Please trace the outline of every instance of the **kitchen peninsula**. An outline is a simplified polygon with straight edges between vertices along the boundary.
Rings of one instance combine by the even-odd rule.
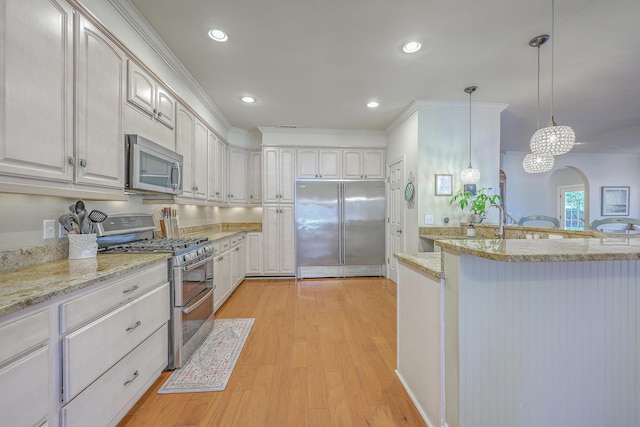
[[[614,236],[601,238],[545,239],[479,239],[437,240],[441,253],[395,254],[400,263],[398,285],[398,375],[428,424],[452,427],[551,426],[584,425],[623,426],[640,425],[640,372],[637,361],[640,357],[640,238]]]

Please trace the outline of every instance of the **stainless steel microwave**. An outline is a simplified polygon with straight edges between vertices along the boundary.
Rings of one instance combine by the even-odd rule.
[[[183,156],[139,135],[127,134],[125,138],[125,176],[125,190],[141,192],[150,192],[174,194],[182,194],[182,184]]]

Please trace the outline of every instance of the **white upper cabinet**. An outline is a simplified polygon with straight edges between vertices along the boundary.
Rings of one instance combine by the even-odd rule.
[[[61,1],[5,0],[1,7],[0,17],[3,30],[0,39],[0,123],[0,174],[69,182],[73,179],[74,166],[69,162],[73,160],[73,10],[67,3]]]
[[[384,179],[384,151],[375,149],[345,149],[343,152],[342,164],[343,172],[343,178],[348,179]]]
[[[214,133],[210,131],[208,137],[209,141],[208,145],[209,155],[209,169],[208,178],[209,182],[208,193],[208,200],[216,202],[227,202],[228,186],[227,176],[228,164],[228,145],[223,141],[216,137]]]
[[[123,101],[125,94],[125,78],[126,56],[118,47],[83,16],[78,16],[76,100],[76,142],[75,181],[79,183],[98,185],[103,187],[124,188],[124,174]]]
[[[341,149],[327,149],[301,148],[297,150],[297,178],[302,179],[339,179],[341,176]]]
[[[295,170],[295,150],[292,148],[283,148],[269,147],[263,149],[263,202],[272,203],[294,203]]]
[[[165,125],[171,129],[175,127],[176,101],[168,91],[145,71],[133,61],[128,60],[128,85],[127,98],[128,102],[134,105],[147,114],[156,121]]]
[[[232,204],[248,204],[247,187],[248,155],[246,150],[231,146],[229,152],[229,190],[228,201]]]
[[[255,150],[249,152],[249,169],[248,173],[249,177],[248,194],[250,204],[261,204],[262,200],[262,154],[260,150]]]
[[[194,133],[193,159],[192,163],[193,171],[193,196],[198,199],[206,199],[208,192],[208,139],[209,129],[205,124],[196,118],[195,120]]]
[[[193,176],[193,166],[192,162],[193,156],[193,149],[195,118],[191,112],[183,105],[179,104],[177,109],[176,120],[176,151],[183,156],[183,164],[182,177],[183,191],[182,196],[187,197],[193,196],[194,189]]]

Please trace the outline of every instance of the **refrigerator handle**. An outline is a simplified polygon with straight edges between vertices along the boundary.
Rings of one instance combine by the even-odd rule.
[[[345,235],[344,230],[344,183],[337,183],[338,195],[338,206],[339,228],[339,264],[343,266],[345,256],[344,252],[345,244],[344,239]]]

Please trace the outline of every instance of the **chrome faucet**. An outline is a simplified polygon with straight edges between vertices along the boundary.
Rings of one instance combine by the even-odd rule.
[[[500,214],[499,217],[499,222],[498,229],[494,231],[494,234],[502,239],[504,235],[504,211],[502,206],[498,204],[491,204],[487,210],[487,212],[489,208],[494,207],[498,208]]]

